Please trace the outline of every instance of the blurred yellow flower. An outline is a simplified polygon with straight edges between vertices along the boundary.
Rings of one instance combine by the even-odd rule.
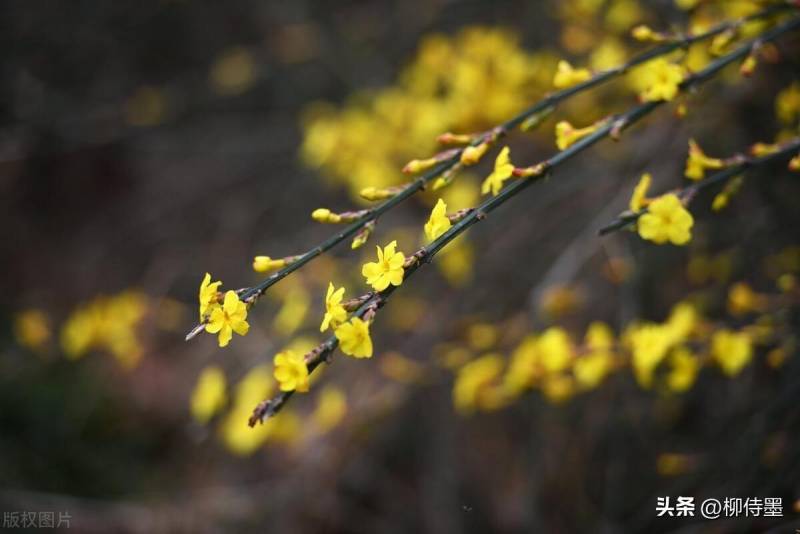
[[[342,324],[335,329],[335,336],[339,340],[341,349],[344,354],[358,358],[370,358],[374,352],[369,330],[369,323],[364,321],[358,317],[354,317],[348,322]]]
[[[303,284],[294,283],[284,287],[280,295],[282,303],[280,309],[273,319],[273,325],[276,332],[283,336],[290,336],[303,325],[305,319],[310,308],[311,297]]]
[[[573,373],[576,381],[579,386],[584,389],[592,389],[598,386],[608,374],[611,368],[612,358],[611,353],[604,351],[599,351],[584,355],[576,359],[573,369]]]
[[[606,323],[599,321],[593,321],[589,326],[585,335],[584,341],[587,347],[592,350],[611,350],[614,344],[614,335],[612,330]]]
[[[222,306],[217,306],[212,309],[209,321],[205,328],[207,332],[218,335],[219,347],[226,347],[232,338],[232,332],[245,336],[249,330],[249,325],[246,321],[247,313],[247,307],[245,303],[241,301],[235,292],[230,290],[225,293],[224,302]]]
[[[466,414],[478,409],[490,409],[498,407],[502,402],[498,388],[492,387],[492,383],[500,377],[504,366],[504,359],[498,354],[488,354],[466,364],[460,368],[456,376],[453,388],[453,403],[458,412]]]
[[[536,381],[542,374],[537,345],[537,339],[535,335],[528,334],[520,343],[511,355],[508,369],[504,378],[504,386],[506,390],[515,395],[528,388],[532,387]]]
[[[206,423],[220,410],[224,407],[227,399],[226,394],[226,379],[222,370],[217,366],[208,366],[203,369],[199,376],[196,384],[191,395],[190,406],[192,415],[199,423]]]
[[[668,332],[671,344],[681,343],[687,340],[689,336],[695,329],[699,320],[699,315],[694,305],[688,302],[678,302],[672,309],[666,323],[664,325]]]
[[[672,391],[680,393],[689,389],[694,383],[700,368],[700,363],[699,359],[683,346],[674,350],[669,357],[669,362],[672,368],[666,378],[667,387]]]
[[[727,304],[728,310],[732,315],[737,316],[742,315],[763,309],[767,304],[765,296],[756,293],[747,283],[740,282],[733,285],[728,292],[728,300]]]
[[[220,423],[219,430],[223,442],[228,450],[237,455],[246,456],[256,451],[275,431],[275,426],[281,423],[276,420],[286,414],[285,410],[263,424],[251,428],[245,424],[253,409],[257,404],[272,395],[274,391],[274,381],[266,365],[259,365],[252,368],[236,386],[231,409]]]
[[[790,86],[782,90],[777,96],[775,100],[775,111],[778,118],[783,124],[791,126],[800,120],[800,82],[793,82]]]
[[[725,329],[715,332],[711,340],[711,353],[713,358],[717,362],[724,374],[731,377],[738,375],[745,366],[749,363],[752,358],[752,346],[750,336],[743,332],[735,332]]]
[[[670,335],[667,329],[660,325],[652,324],[645,324],[633,328],[629,336],[631,346],[633,370],[638,383],[645,388],[652,386],[653,374],[657,366],[662,362],[669,348]]]
[[[706,169],[719,169],[724,167],[724,162],[720,159],[708,157],[702,150],[694,139],[689,139],[689,153],[686,164],[685,176],[693,180],[698,180],[704,178]]]
[[[206,273],[201,283],[199,291],[199,313],[201,322],[205,320],[206,316],[210,313],[212,308],[218,305],[218,289],[221,284],[221,281],[211,283],[211,275]]]
[[[14,334],[17,342],[22,346],[32,350],[41,350],[51,337],[51,331],[49,322],[47,317],[42,310],[35,309],[29,309],[17,313],[14,318]]]
[[[490,175],[485,179],[481,187],[481,193],[485,195],[491,191],[492,195],[496,196],[502,188],[505,181],[512,177],[514,166],[510,160],[510,150],[507,146],[502,148],[495,161],[494,169]]]
[[[667,194],[656,199],[651,202],[646,213],[641,216],[637,222],[638,232],[643,239],[649,240],[657,244],[662,244],[670,242],[676,245],[683,245],[689,242],[691,238],[691,230],[694,221],[692,215],[685,209],[677,196],[673,194]]]
[[[553,82],[554,87],[561,89],[567,88],[588,80],[592,77],[592,73],[586,68],[575,69],[568,61],[560,60],[557,66],[557,71],[554,77]]]
[[[541,364],[546,371],[551,372],[557,372],[563,370],[568,366],[573,354],[572,344],[566,332],[561,327],[550,327],[542,333],[537,342],[536,346]]]
[[[325,433],[337,426],[347,413],[347,400],[345,394],[341,389],[331,386],[326,386],[321,391],[318,397],[316,407],[311,416],[311,420],[319,432]]]
[[[335,328],[347,319],[347,312],[341,304],[345,290],[344,286],[336,290],[333,284],[329,282],[325,300],[326,311],[323,318],[320,328],[320,332],[323,332],[330,327]]]
[[[403,253],[395,251],[397,245],[397,241],[393,241],[385,247],[376,246],[378,261],[364,264],[362,268],[362,274],[366,279],[367,283],[377,291],[382,291],[391,285],[398,286],[402,284],[404,272],[403,266],[405,262],[405,257]]]
[[[638,25],[631,30],[631,36],[636,40],[642,42],[648,42],[655,43],[664,41],[665,37],[661,34],[652,30],[649,26],[641,24],[643,25]]]
[[[273,361],[274,367],[273,377],[278,381],[280,391],[290,391],[307,392],[309,389],[309,373],[303,355],[292,350],[285,350],[276,354]]]
[[[679,85],[683,81],[685,74],[685,70],[682,66],[668,62],[665,58],[658,58],[643,65],[640,70],[635,72],[645,90],[639,95],[643,101],[672,101],[679,92]]]
[[[464,285],[470,280],[473,271],[472,267],[475,253],[472,244],[462,236],[462,237],[450,242],[437,256],[438,260],[435,264],[446,280],[453,286],[459,287]]]
[[[450,220],[447,216],[447,204],[440,198],[438,200],[431,213],[429,219],[424,226],[424,231],[427,238],[431,242],[435,240],[447,231],[452,225]]]

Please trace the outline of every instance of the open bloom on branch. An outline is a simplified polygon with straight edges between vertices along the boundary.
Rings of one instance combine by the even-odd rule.
[[[556,144],[559,150],[565,150],[581,139],[589,135],[597,130],[598,126],[597,124],[583,128],[577,129],[571,125],[568,121],[561,121],[556,124],[555,130],[556,136]]]
[[[556,73],[553,80],[554,87],[561,89],[567,88],[588,80],[592,77],[591,73],[587,68],[576,69],[567,61],[561,60],[558,64]]]
[[[304,356],[292,350],[285,350],[275,355],[274,360],[274,377],[278,382],[281,391],[290,391],[307,392],[309,389],[309,373],[304,358]]]
[[[347,312],[341,304],[345,290],[344,286],[336,290],[333,284],[329,283],[325,300],[326,311],[323,318],[320,328],[320,332],[323,332],[329,328],[329,326],[335,328],[347,319]]]
[[[405,261],[405,255],[401,252],[396,252],[397,241],[393,241],[382,249],[376,245],[378,261],[364,264],[362,268],[362,274],[366,279],[367,283],[377,291],[382,291],[391,285],[398,286],[402,284],[404,273],[403,265]]]
[[[209,321],[205,328],[207,332],[214,334],[218,333],[219,347],[226,347],[232,337],[232,331],[243,336],[249,331],[249,325],[246,321],[247,313],[247,307],[245,303],[240,300],[235,292],[230,290],[226,292],[223,305],[214,307],[211,311]]]
[[[685,176],[693,180],[701,180],[705,175],[705,169],[719,169],[724,167],[724,162],[720,159],[708,157],[703,151],[694,139],[689,139],[689,155],[686,163]]]
[[[481,189],[481,193],[485,195],[490,192],[496,196],[502,188],[505,181],[511,177],[514,170],[514,166],[510,160],[510,149],[506,145],[499,153],[496,159],[493,172],[484,180]]]
[[[644,173],[641,177],[639,182],[635,188],[629,203],[630,211],[637,212],[644,208],[648,202],[646,195],[651,183],[651,175],[648,173]]]
[[[218,306],[217,293],[222,281],[211,282],[211,275],[206,273],[199,290],[199,309],[200,321],[202,322],[214,306]]]
[[[639,95],[643,101],[672,101],[679,92],[679,85],[684,79],[685,71],[683,67],[669,62],[663,58],[659,58],[644,65],[638,75],[641,78],[642,84],[646,89]]]
[[[369,331],[369,323],[364,321],[358,317],[354,317],[348,322],[341,324],[335,331],[335,335],[339,341],[341,350],[344,354],[358,358],[368,358],[372,356],[373,350],[372,342]]]
[[[429,241],[433,241],[450,229],[452,225],[446,213],[447,207],[446,203],[441,199],[439,199],[432,211],[428,221],[424,226],[424,232]]]
[[[679,198],[674,194],[667,194],[656,199],[651,202],[646,213],[639,218],[637,225],[639,234],[642,238],[662,245],[668,241],[676,245],[683,245],[689,242],[691,238],[691,228],[693,224],[693,217],[683,206]]]

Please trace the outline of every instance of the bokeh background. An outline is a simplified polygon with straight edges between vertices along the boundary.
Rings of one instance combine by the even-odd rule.
[[[644,389],[624,369],[588,393],[556,401],[535,391],[498,410],[466,414],[452,406],[453,375],[461,364],[489,351],[507,355],[525,334],[559,324],[578,339],[591,321],[604,320],[617,332],[636,318],[663,322],[676,302],[695,297],[713,321],[738,327],[747,320],[728,316],[725,297],[734,281],[774,294],[777,276],[799,272],[800,185],[781,162],[751,172],[727,210],[712,214],[706,192],[696,200],[694,241],[687,247],[655,246],[626,231],[599,239],[597,229],[624,209],[641,172],[651,171],[658,192],[681,185],[688,137],[697,138],[710,155],[729,156],[758,141],[771,142],[785,126],[775,115],[775,98],[800,72],[797,34],[777,43],[778,62],[762,62],[753,78],[743,79],[733,67],[689,99],[684,120],[663,108],[616,143],[604,141],[498,211],[398,290],[373,327],[376,357],[361,362],[338,354],[307,395],[296,395],[279,423],[251,431],[245,423],[251,408],[271,390],[272,355],[286,346],[307,348],[324,339],[318,331],[327,281],[346,285],[350,296],[364,288],[359,264],[393,237],[408,254],[418,246],[435,194],[429,192],[382,217],[372,241],[354,253],[346,243],[273,288],[250,313],[251,333],[221,350],[212,336],[182,339],[196,321],[197,287],[206,271],[233,290],[259,281],[249,264],[257,253],[278,257],[308,250],[334,230],[310,220],[309,213],[320,205],[340,211],[365,205],[353,194],[363,186],[401,183],[404,162],[433,153],[437,133],[483,130],[507,118],[549,91],[559,57],[600,68],[645,47],[627,36],[638,22],[664,29],[686,27],[692,15],[667,1],[528,2],[508,1],[287,2],[161,0],[153,2],[5,2],[2,7],[0,109],[0,251],[3,324],[0,363],[0,511],[68,511],[72,530],[80,532],[730,532],[791,531],[800,524],[799,365],[790,341],[797,332],[797,311],[789,305],[779,311],[781,358],[758,351],[752,364],[733,380],[706,368],[687,393]],[[697,518],[656,518],[656,496],[782,497],[785,517],[707,521]],[[558,110],[579,126],[636,104],[629,80],[621,79]],[[228,384],[227,400],[208,422],[192,416],[191,397],[206,367],[218,366]],[[535,132],[510,136],[513,160],[528,165],[555,152],[552,119]],[[492,157],[441,192],[454,209],[473,205]],[[755,2],[733,2],[704,11],[709,22],[755,10]]]

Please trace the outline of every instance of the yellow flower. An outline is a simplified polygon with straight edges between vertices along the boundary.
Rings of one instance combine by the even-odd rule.
[[[693,217],[684,207],[676,195],[672,194],[667,194],[652,201],[647,212],[640,217],[637,224],[639,235],[644,239],[649,240],[657,244],[663,244],[669,241],[676,245],[683,245],[689,242],[691,238],[691,228],[693,224]]]
[[[371,358],[373,351],[373,347],[369,329],[369,323],[364,321],[358,317],[354,317],[348,322],[342,324],[335,329],[335,336],[339,340],[341,349],[344,354],[358,358]]]
[[[629,203],[629,207],[631,211],[636,212],[640,211],[641,209],[645,207],[648,201],[646,195],[651,183],[651,175],[648,173],[644,173],[641,177],[639,182],[635,188]]]
[[[778,152],[782,147],[778,144],[772,144],[761,142],[753,144],[750,148],[750,152],[753,156],[757,157],[761,157],[773,154]]]
[[[751,287],[743,282],[739,282],[731,287],[728,294],[728,310],[732,315],[737,316],[743,315],[752,312],[762,310],[767,304],[765,297],[753,291]]]
[[[666,328],[655,324],[647,324],[635,328],[630,335],[633,368],[637,381],[642,387],[647,388],[651,386],[654,372],[656,368],[666,355],[669,345],[670,336]]]
[[[795,82],[779,93],[775,100],[775,108],[776,114],[779,120],[786,125],[790,125],[796,122],[800,117],[800,83]]]
[[[694,383],[700,368],[700,363],[697,357],[692,354],[687,348],[678,348],[673,351],[669,359],[672,368],[666,378],[666,382],[669,389],[675,392],[683,392],[689,389]]]
[[[646,89],[639,95],[643,101],[672,101],[679,92],[679,86],[684,78],[684,68],[679,65],[671,63],[661,57],[644,65],[638,75],[641,79],[642,84]]]
[[[345,290],[344,286],[335,290],[334,285],[329,282],[325,300],[326,311],[320,327],[320,332],[323,332],[329,328],[329,326],[335,328],[347,319],[347,312],[341,304]]]
[[[593,321],[588,328],[584,340],[587,347],[592,350],[609,350],[613,347],[614,341],[614,335],[612,330],[606,323],[598,321]]]
[[[206,273],[199,290],[199,308],[200,320],[201,322],[205,320],[207,314],[209,314],[214,307],[218,306],[218,300],[217,295],[219,286],[221,285],[221,281],[211,283],[211,275]]]
[[[450,229],[451,223],[446,213],[447,207],[446,203],[440,198],[433,209],[428,221],[424,226],[425,234],[429,241],[433,241]]]
[[[311,216],[313,220],[317,222],[331,224],[336,224],[342,222],[342,217],[338,214],[334,213],[330,210],[326,208],[318,208],[312,212]]]
[[[484,142],[478,145],[465,147],[462,152],[460,157],[460,161],[463,165],[468,166],[478,163],[489,149],[490,143]]]
[[[726,375],[732,377],[740,373],[743,368],[749,363],[752,358],[752,350],[751,339],[746,333],[740,332],[739,333],[728,330],[720,330],[713,335],[711,342],[711,350],[712,356]]]
[[[576,382],[579,387],[586,390],[595,388],[601,383],[611,370],[613,363],[613,355],[611,351],[614,344],[614,335],[610,327],[605,323],[596,321],[590,324],[584,339],[584,343],[589,352],[576,360],[573,367],[573,373]]]
[[[287,263],[285,258],[273,259],[268,256],[262,256],[256,256],[252,264],[254,271],[261,273],[284,267]]]
[[[335,427],[343,418],[346,414],[347,410],[347,400],[345,395],[340,389],[326,385],[319,394],[316,407],[310,418],[318,430],[323,433],[328,431]]]
[[[549,372],[556,372],[565,369],[568,365],[572,356],[572,346],[569,338],[566,332],[560,327],[550,327],[540,336],[537,342],[537,350],[539,354],[540,361],[545,370]]]
[[[490,192],[496,196],[502,188],[505,181],[511,177],[514,170],[514,166],[510,160],[510,149],[506,146],[501,150],[496,159],[493,172],[484,180],[481,189],[481,193],[485,195]]]
[[[586,389],[592,389],[600,384],[607,375],[611,367],[612,360],[610,353],[602,351],[590,353],[576,359],[573,370],[576,381],[581,388]]]
[[[458,370],[453,389],[453,402],[457,411],[461,413],[470,413],[477,408],[490,409],[498,406],[502,402],[499,395],[499,388],[492,387],[492,383],[496,381],[501,375],[504,364],[503,358],[496,354],[488,354],[466,364]]]
[[[249,325],[246,321],[247,313],[247,307],[245,303],[240,300],[235,292],[230,290],[226,292],[223,305],[214,307],[211,313],[208,324],[205,326],[206,331],[213,334],[218,333],[219,346],[223,347],[227,346],[232,337],[232,331],[243,336],[249,331]]]
[[[568,375],[562,374],[553,374],[545,377],[541,386],[542,392],[548,401],[554,404],[560,404],[569,400],[573,395],[575,391],[575,382],[573,378]]]
[[[724,162],[720,159],[708,157],[702,150],[694,139],[689,139],[689,154],[686,165],[685,174],[686,177],[694,180],[702,179],[705,175],[705,169],[719,169],[724,167]]]
[[[800,172],[800,155],[797,155],[792,158],[789,163],[788,168],[790,171],[795,172]]]
[[[556,145],[561,151],[566,149],[581,139],[589,135],[597,130],[598,125],[593,125],[579,129],[574,128],[568,121],[561,121],[556,124],[555,130],[556,136]]]
[[[661,34],[656,32],[646,25],[638,25],[631,30],[631,36],[636,40],[642,42],[650,42],[654,43],[663,42],[666,38]]]
[[[397,241],[393,241],[385,247],[376,246],[378,259],[378,262],[370,262],[363,265],[362,270],[362,274],[366,279],[367,283],[377,291],[383,291],[390,285],[399,286],[403,282],[405,257],[403,253],[395,251],[397,245]]]
[[[309,389],[309,373],[304,358],[304,356],[292,350],[286,350],[276,354],[273,361],[274,365],[274,369],[273,376],[278,382],[281,391],[292,391],[307,392]]]
[[[542,374],[542,370],[540,364],[540,355],[537,348],[537,338],[533,335],[528,335],[522,341],[516,349],[512,352],[508,369],[504,378],[504,388],[512,394],[517,394],[533,385]]]
[[[14,319],[14,332],[17,342],[24,347],[34,350],[42,349],[51,336],[51,331],[49,322],[47,317],[42,311],[35,309],[30,309],[17,313]]]
[[[669,318],[664,326],[667,330],[669,335],[671,344],[677,344],[685,341],[695,329],[700,318],[694,305],[688,302],[680,302],[672,308]]]
[[[222,370],[217,366],[208,366],[203,369],[192,393],[190,406],[193,417],[200,423],[205,423],[209,421],[213,415],[223,408],[226,402],[226,379]]]
[[[556,73],[553,80],[554,87],[561,89],[567,88],[588,80],[592,77],[591,73],[587,68],[576,69],[567,61],[561,60],[558,64]]]

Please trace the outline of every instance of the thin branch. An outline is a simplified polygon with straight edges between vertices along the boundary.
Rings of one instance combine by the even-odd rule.
[[[589,79],[573,86],[550,94],[541,100],[504,123],[477,136],[470,146],[476,146],[493,136],[497,138],[502,137],[531,117],[550,110],[571,97],[607,82],[625,73],[636,66],[679,49],[684,49],[695,43],[710,39],[726,31],[737,28],[748,22],[765,19],[784,11],[797,7],[788,2],[770,6],[758,12],[745,17],[721,23],[706,31],[695,35],[687,35],[665,43],[635,56],[622,65],[596,74]],[[298,256],[296,260],[266,278],[258,284],[245,290],[239,297],[251,306],[273,285],[338,244],[354,236],[367,225],[373,223],[382,215],[423,189],[432,181],[443,174],[454,169],[464,149],[455,149],[452,156],[432,168],[404,187],[395,195],[381,204],[366,211],[364,216],[330,237],[315,247]],[[198,324],[186,337],[188,341],[203,329]]]
[[[785,143],[781,144],[779,150],[763,156],[757,157],[747,156],[743,154],[734,157],[736,163],[704,179],[677,191],[677,195],[688,203],[699,191],[723,182],[753,168],[796,154],[800,148],[800,138],[795,138]],[[597,233],[602,236],[620,230],[633,224],[643,215],[648,212],[648,208],[644,208],[637,212],[627,212],[622,214],[605,226],[599,229]]]
[[[605,138],[615,136],[645,117],[665,102],[663,101],[641,103],[624,113],[605,121],[597,130],[539,164],[541,170],[539,174],[515,182],[481,204],[434,241],[422,248],[412,256],[417,259],[404,268],[404,284],[423,265],[430,262],[440,250],[473,225],[485,219],[487,215],[531,185],[549,176],[557,167]],[[800,17],[790,20],[767,31],[728,54],[719,58],[700,71],[684,80],[679,87],[681,92],[689,90],[707,81],[727,65],[748,55],[754,45],[771,41],[788,32],[800,28]],[[294,392],[290,391],[281,393],[271,399],[261,402],[255,409],[249,420],[250,427],[274,415],[282,408]],[[308,371],[312,373],[321,363],[329,361],[338,344],[335,334],[319,345],[306,359]],[[379,293],[354,312],[353,317],[363,318],[367,313],[372,314],[385,305],[391,295],[399,286],[391,286]]]

